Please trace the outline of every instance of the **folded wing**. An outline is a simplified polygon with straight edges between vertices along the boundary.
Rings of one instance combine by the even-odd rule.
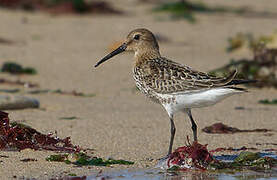
[[[146,87],[158,93],[166,94],[170,93],[187,92],[196,90],[200,90],[213,88],[227,86],[234,78],[236,74],[236,71],[233,71],[229,76],[225,77],[217,77],[209,75],[206,73],[194,70],[187,66],[185,66],[167,59],[165,58],[161,58],[159,59],[155,59],[149,60],[140,65],[144,67],[136,68],[135,73],[139,78],[141,83]]]

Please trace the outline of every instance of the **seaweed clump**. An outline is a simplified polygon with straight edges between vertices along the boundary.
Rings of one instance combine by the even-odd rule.
[[[277,88],[277,44],[277,31],[271,34],[267,35],[263,35],[258,37],[254,37],[254,35],[250,33],[239,33],[233,37],[228,39],[228,46],[226,49],[227,52],[232,52],[241,49],[249,51],[253,54],[253,57],[249,59],[244,58],[236,60],[231,59],[230,63],[226,64],[226,65],[211,71],[210,72],[211,75],[221,76],[225,76],[231,72],[235,69],[239,70],[238,71],[237,78],[242,79],[258,80],[258,82],[249,84],[249,86],[260,87],[273,87]]]
[[[277,31],[276,31],[271,34],[267,35],[263,35],[256,37],[251,33],[242,33],[240,32],[235,35],[235,36],[228,38],[228,45],[226,49],[227,52],[233,52],[240,49],[245,48],[252,50],[256,49],[257,48],[262,44],[266,45],[268,47],[272,47],[270,48],[276,47],[277,35]]]
[[[22,65],[12,62],[6,62],[2,65],[1,72],[7,72],[13,74],[28,74],[32,75],[37,74],[37,73],[36,69],[29,67],[22,67]]]
[[[175,1],[171,2],[171,1],[159,4],[156,8],[153,9],[153,11],[158,12],[166,12],[170,14],[172,19],[178,19],[183,18],[187,20],[191,23],[195,23],[196,21],[195,13],[228,13],[241,14],[241,15],[249,13],[253,13],[245,7],[239,8],[234,8],[222,6],[212,7],[201,2],[184,0],[178,0],[180,1]]]
[[[258,82],[249,84],[249,86],[260,87],[273,87],[277,88],[277,49],[275,48],[269,48],[264,45],[266,44],[259,44],[252,49],[253,54],[253,58],[249,60],[250,59],[246,59],[234,60],[232,59],[230,63],[222,67],[213,70],[209,72],[209,74],[217,76],[225,76],[229,74],[231,72],[236,69],[238,70],[237,78],[242,79],[258,80]]]
[[[122,12],[113,8],[110,4],[104,1],[94,2],[95,1],[77,0],[0,0],[0,6],[5,7],[11,9],[21,9],[29,11],[35,11],[37,10],[46,11],[53,14],[66,14],[70,13],[77,14],[91,13],[112,14],[121,14]]]
[[[259,100],[260,105],[261,104],[270,105],[277,105],[277,99],[270,100],[266,99],[262,100]]]
[[[0,111],[0,150],[22,150],[28,148],[36,150],[46,150],[62,152],[79,152],[80,150],[79,146],[74,146],[71,142],[69,136],[63,139],[56,137],[55,138],[51,132],[47,135],[43,134],[32,128],[23,124],[17,123],[16,122],[10,123],[10,121],[7,113]]]
[[[263,171],[270,170],[277,167],[277,159],[272,157],[264,156],[260,153],[256,153],[247,151],[243,151],[238,155],[233,155],[236,157],[231,161],[222,161],[217,159],[207,149],[207,145],[202,145],[197,142],[193,142],[193,144],[189,144],[182,147],[177,148],[169,157],[167,161],[167,165],[168,171],[179,171],[198,170],[202,170],[200,171],[207,170],[218,171],[225,170],[232,172],[233,171],[251,170],[258,171]]]
[[[198,169],[203,170],[207,169],[208,165],[214,160],[212,156],[207,149],[207,145],[202,145],[197,142],[193,142],[192,146],[188,141],[189,144],[182,147],[177,148],[169,157],[167,164],[169,170],[176,169],[181,170]]]
[[[266,157],[268,156],[262,157],[260,153],[256,153],[247,151],[243,151],[231,162],[218,161],[214,161],[211,163],[209,165],[208,169],[215,170],[227,170],[240,171],[244,170],[263,171],[270,170],[277,167],[277,160],[271,157]]]
[[[247,130],[242,130],[237,128],[228,126],[222,123],[216,123],[210,126],[208,126],[202,129],[203,132],[214,134],[229,134],[245,132],[268,132],[273,130],[265,129],[254,129],[250,130],[246,129]]]
[[[131,161],[121,160],[116,160],[112,159],[104,160],[101,158],[95,157],[91,157],[84,153],[74,153],[72,154],[61,154],[51,155],[46,158],[47,161],[63,162],[67,164],[73,164],[79,166],[89,166],[87,165],[94,166],[108,166],[116,164],[125,165],[131,165],[135,163]]]

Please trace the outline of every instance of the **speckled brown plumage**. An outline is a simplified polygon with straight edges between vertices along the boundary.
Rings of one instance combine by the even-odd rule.
[[[143,92],[147,91],[145,89],[149,89],[148,93],[149,92],[161,93],[163,94],[174,93],[205,89],[218,87],[226,85],[235,77],[236,71],[232,73],[227,77],[217,77],[211,76],[206,73],[194,70],[187,66],[182,65],[162,57],[159,58],[143,60],[141,64],[135,66],[133,71],[133,75],[137,85]]]
[[[187,66],[172,61],[161,56],[159,50],[159,46],[152,32],[146,29],[135,29],[129,33],[125,41],[122,45],[99,61],[95,66],[96,67],[116,55],[124,51],[131,51],[135,53],[135,61],[133,71],[133,76],[137,86],[140,90],[144,94],[155,102],[162,104],[169,116],[171,127],[171,134],[168,152],[168,156],[172,151],[173,142],[175,134],[175,127],[173,119],[173,116],[176,112],[181,111],[185,112],[189,116],[192,126],[194,141],[197,141],[197,126],[191,114],[191,109],[194,108],[204,107],[212,105],[234,94],[240,93],[246,90],[234,86],[238,84],[252,82],[247,80],[234,80],[237,71],[232,72],[228,77],[219,77],[211,76],[203,72],[194,70]]]

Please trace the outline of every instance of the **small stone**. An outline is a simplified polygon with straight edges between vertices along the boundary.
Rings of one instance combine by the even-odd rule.
[[[0,110],[8,110],[17,109],[34,108],[39,108],[40,103],[39,102],[37,99],[29,97],[22,96],[4,95],[0,95]]]
[[[259,77],[268,77],[271,73],[271,72],[268,67],[261,67],[258,73]]]
[[[67,158],[68,161],[72,162],[76,162],[78,159],[79,158],[77,154],[69,154]]]

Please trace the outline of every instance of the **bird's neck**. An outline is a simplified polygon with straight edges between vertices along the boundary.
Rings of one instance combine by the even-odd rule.
[[[144,63],[145,61],[153,59],[160,58],[161,56],[159,52],[160,51],[152,50],[154,51],[149,51],[149,50],[147,51],[136,51],[135,54],[135,66],[138,66]]]

